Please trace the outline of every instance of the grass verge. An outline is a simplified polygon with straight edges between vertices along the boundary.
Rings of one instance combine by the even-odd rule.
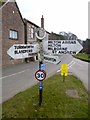
[[[25,91],[18,94],[9,100],[3,103],[2,106],[2,117],[5,118],[88,118],[88,96],[87,92],[82,84],[82,83],[79,79],[74,76],[70,75],[66,77],[65,82],[63,82],[62,77],[58,74],[57,74],[53,76],[44,81],[43,82],[43,102],[42,107],[39,107],[38,103],[39,97],[39,84],[36,85]],[[80,98],[73,98],[69,96],[66,95],[66,90],[68,90],[68,89],[72,90],[75,89],[77,90]]]
[[[90,62],[90,54],[82,53],[78,53],[77,55],[73,55],[74,57],[82,60],[88,62]]]

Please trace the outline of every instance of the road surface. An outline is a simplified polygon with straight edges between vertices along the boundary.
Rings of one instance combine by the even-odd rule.
[[[70,68],[70,71],[76,75],[83,83],[86,89],[88,90],[88,79],[89,81],[88,74],[88,67],[90,64],[90,63],[84,62],[78,59],[76,59],[74,58],[72,62],[73,67]]]
[[[2,79],[2,100],[3,102],[7,100],[15,95],[20,92],[23,91],[28,88],[38,83],[38,82],[35,78],[35,73],[38,69],[38,62],[31,62],[33,63],[29,63],[25,64],[27,63],[12,66],[12,67],[3,68],[2,71],[2,77],[0,79]],[[88,90],[88,63],[78,60],[74,58],[70,55],[63,55],[61,58],[61,63],[57,65],[56,65],[49,63],[45,63],[45,67],[47,75],[47,77],[48,77],[54,74],[58,71],[59,73],[60,69],[62,63],[67,63],[69,68],[69,71],[72,72],[82,80],[87,90]]]

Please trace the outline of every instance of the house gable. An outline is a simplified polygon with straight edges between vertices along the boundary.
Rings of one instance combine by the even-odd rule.
[[[16,0],[6,0],[6,2],[0,2],[0,9],[3,9],[4,7],[12,2],[15,3],[15,4],[17,8],[17,10],[20,16],[23,23],[24,23],[24,21],[20,11],[18,6]]]
[[[23,62],[21,61],[23,60],[13,60],[10,58],[11,57],[7,55],[7,50],[14,44],[23,44],[25,43],[25,39],[24,22],[21,14],[18,7],[17,3],[13,0],[13,2],[12,2],[9,0],[9,2],[5,3],[2,7],[2,55],[3,53],[2,60],[2,64],[4,65],[8,64],[12,64],[12,60],[14,64],[19,63]]]

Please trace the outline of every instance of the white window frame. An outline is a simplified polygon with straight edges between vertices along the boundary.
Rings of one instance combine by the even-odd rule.
[[[31,38],[34,38],[34,29],[35,28],[31,27]]]
[[[12,39],[18,40],[18,31],[10,29],[9,32],[9,38]]]

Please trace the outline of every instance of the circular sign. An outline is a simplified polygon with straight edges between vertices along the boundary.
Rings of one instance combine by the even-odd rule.
[[[39,40],[43,40],[46,36],[46,32],[43,28],[39,28],[38,30],[35,34],[37,39],[38,38]],[[39,31],[39,34],[43,35],[41,36],[43,37],[38,36],[37,32],[38,34]]]
[[[46,72],[43,70],[38,70],[35,74],[35,78],[39,81],[43,81],[46,77]]]

